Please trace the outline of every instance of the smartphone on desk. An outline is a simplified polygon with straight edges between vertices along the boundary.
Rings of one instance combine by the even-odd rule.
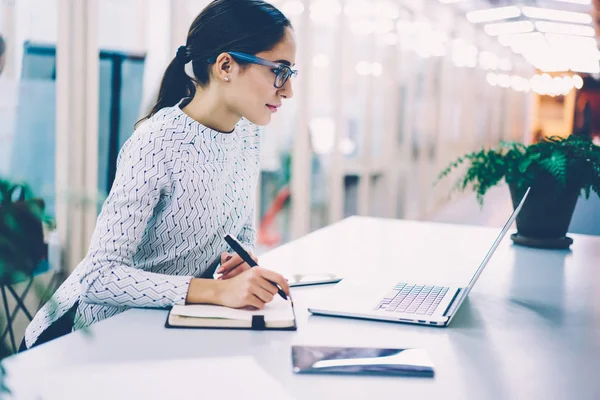
[[[337,283],[341,281],[342,277],[336,274],[330,273],[307,273],[305,274],[295,274],[286,276],[286,278],[290,287],[304,286]]]
[[[388,375],[417,376],[430,377],[434,376],[434,366],[427,353],[424,349],[412,348],[378,348],[311,346],[293,345],[292,354],[293,371],[297,373],[326,374]]]

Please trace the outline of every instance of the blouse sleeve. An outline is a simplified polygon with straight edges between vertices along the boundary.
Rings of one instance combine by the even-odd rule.
[[[242,229],[238,235],[238,240],[243,244],[246,249],[250,251],[254,251],[255,246],[256,242],[256,230],[254,226],[254,211],[252,211],[242,227]]]
[[[145,135],[134,135],[123,147],[119,155],[115,180],[99,216],[86,259],[81,281],[82,285],[81,301],[112,306],[145,307],[165,307],[184,303],[192,276],[177,276],[154,273],[142,270],[133,266],[132,259],[155,208],[163,195],[168,195],[170,188],[170,171],[165,161],[167,155],[160,145],[160,141]]]

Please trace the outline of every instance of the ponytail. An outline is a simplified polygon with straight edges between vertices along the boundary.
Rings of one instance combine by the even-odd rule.
[[[175,57],[168,66],[163,76],[156,104],[153,107],[148,114],[137,122],[136,126],[140,123],[149,118],[161,109],[167,107],[175,106],[181,99],[194,96],[196,90],[194,82],[187,74],[185,70],[185,65],[192,60],[187,50],[186,46],[180,46]]]

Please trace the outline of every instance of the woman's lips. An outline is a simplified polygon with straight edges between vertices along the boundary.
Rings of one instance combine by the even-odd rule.
[[[274,113],[278,111],[277,110],[279,106],[275,106],[267,104],[266,106],[270,111]]]

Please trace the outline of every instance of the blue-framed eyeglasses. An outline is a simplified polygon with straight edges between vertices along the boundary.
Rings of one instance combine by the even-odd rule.
[[[247,62],[265,66],[272,68],[272,71],[275,75],[274,88],[282,88],[286,83],[290,77],[296,77],[299,71],[291,69],[291,67],[281,63],[274,62],[249,54],[238,52],[226,52],[236,59]],[[209,63],[213,63],[217,60],[214,58],[208,60]]]

